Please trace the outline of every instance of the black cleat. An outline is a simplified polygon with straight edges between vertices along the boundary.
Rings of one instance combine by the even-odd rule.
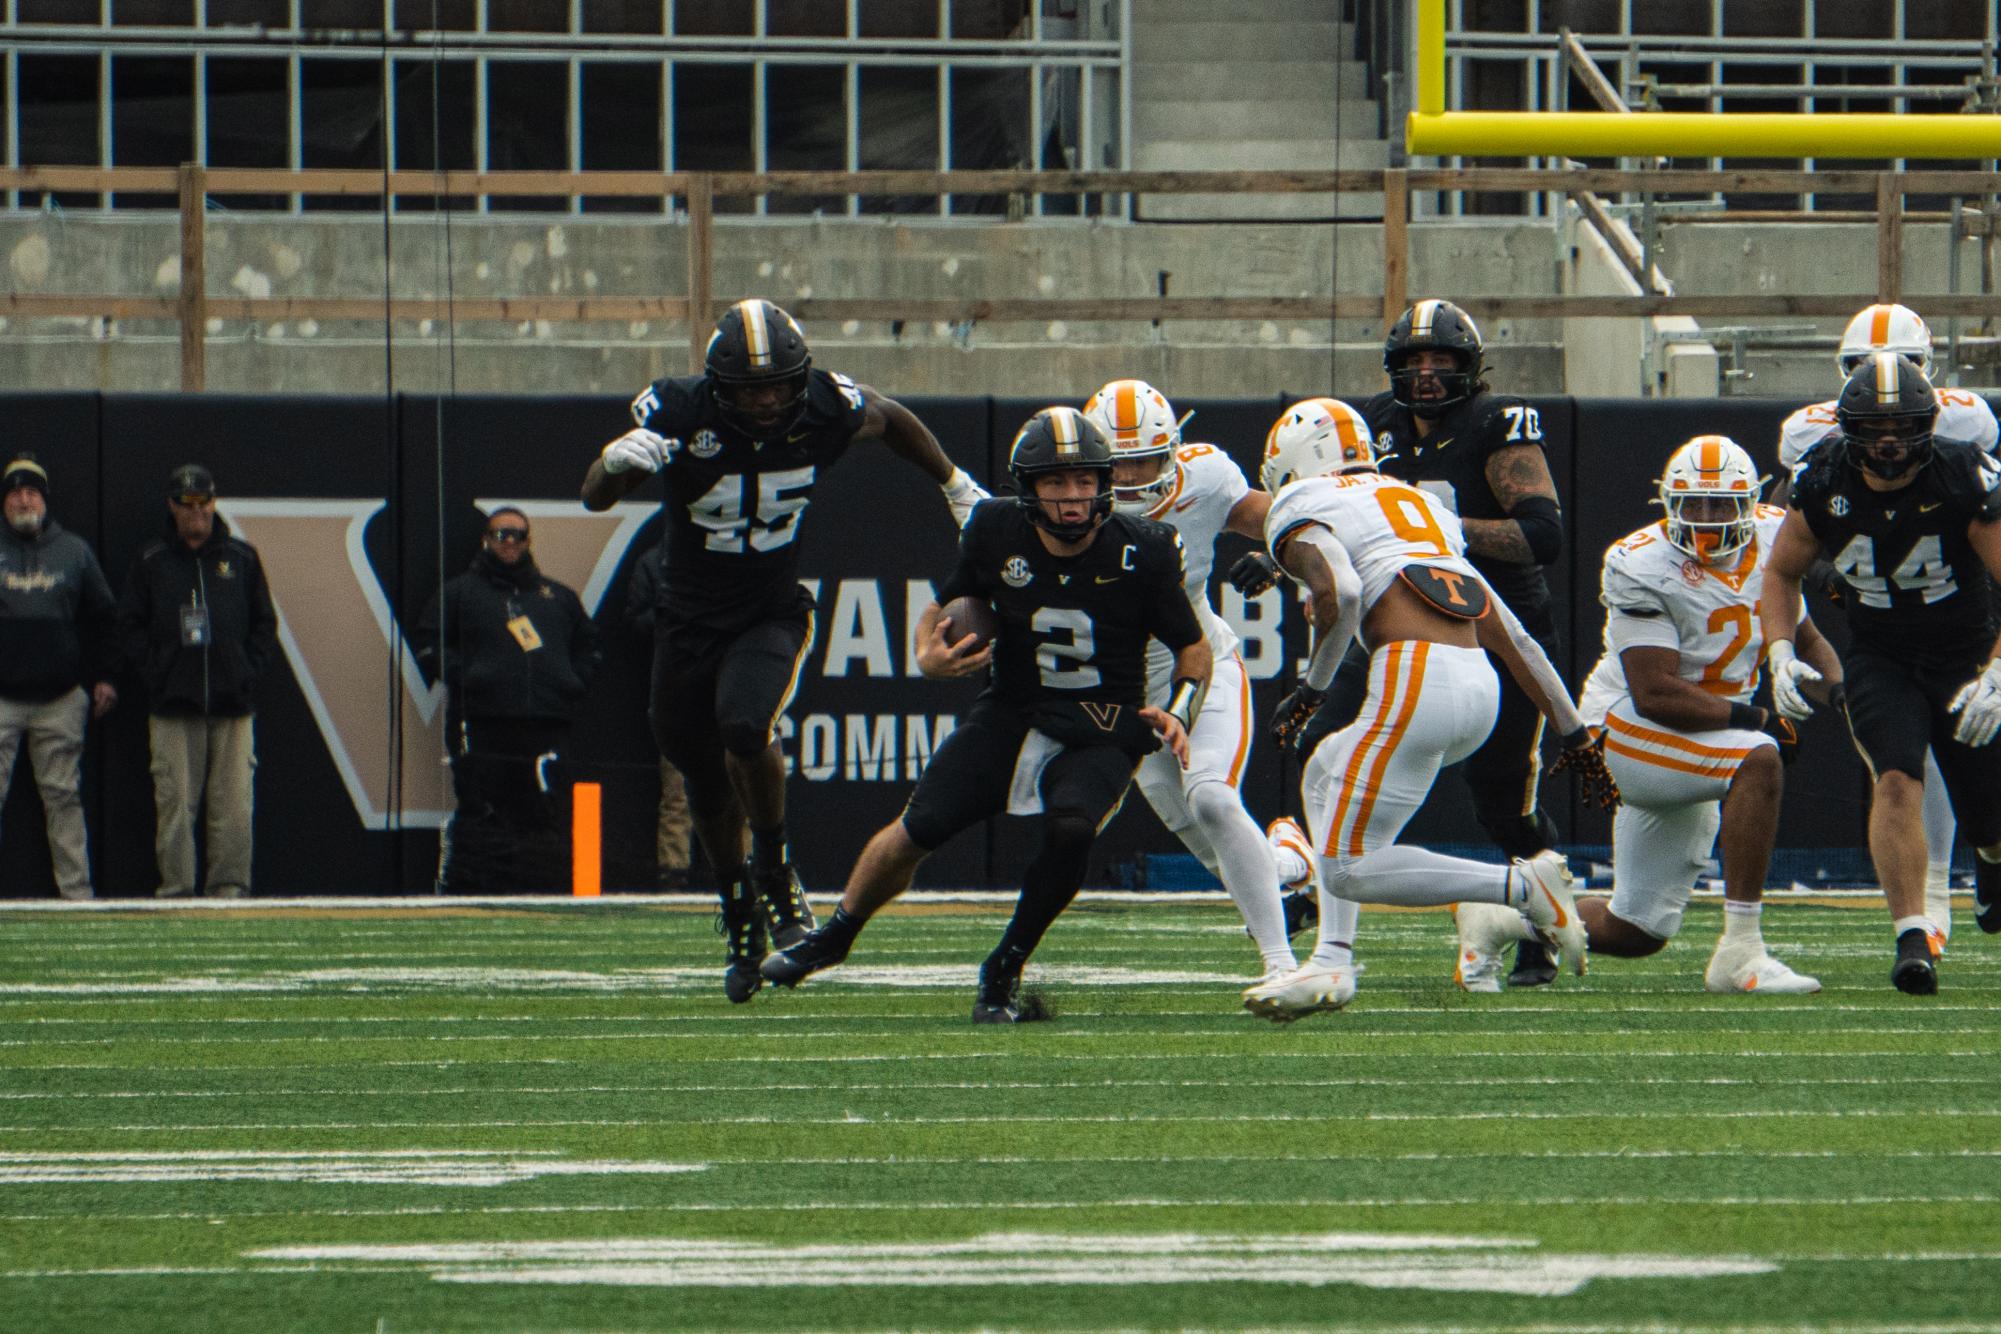
[[[1892,983],[1898,990],[1911,995],[1935,995],[1938,989],[1938,979],[1930,940],[1922,929],[1912,928],[1901,933],[1897,939],[1897,959],[1891,974]]]
[[[766,954],[767,942],[764,918],[746,883],[740,879],[726,884],[721,891],[722,905],[717,921],[717,930],[726,940],[727,960],[724,983],[726,997],[733,1004],[746,1003],[761,987],[764,981],[758,967]]]
[[[1522,988],[1548,985],[1555,980],[1558,970],[1557,959],[1541,941],[1530,939],[1518,944],[1513,968],[1506,981],[1508,988]]]
[[[1040,1021],[1048,1016],[1040,1002],[1033,999],[1025,1002],[1021,994],[1021,972],[1026,956],[1015,957],[1012,952],[1004,956],[997,953],[982,963],[978,991],[972,1011],[972,1022],[976,1024],[1012,1024]]]
[[[1319,920],[1319,909],[1316,894],[1311,891],[1286,895],[1282,904],[1286,934],[1291,937],[1316,927]]]
[[[771,872],[752,875],[752,882],[769,922],[770,938],[777,949],[785,950],[799,943],[817,926],[816,919],[791,863],[786,862]]]
[[[813,973],[838,965],[847,957],[851,943],[835,943],[825,929],[814,929],[804,934],[790,947],[767,955],[760,966],[761,977],[777,986],[795,987]]]
[[[1990,934],[2001,933],[2001,863],[1990,863],[1976,851],[1974,855],[1976,921],[1982,931]]]

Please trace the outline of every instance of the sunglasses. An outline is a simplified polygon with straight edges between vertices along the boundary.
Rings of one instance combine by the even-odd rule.
[[[526,543],[529,539],[529,532],[527,528],[513,527],[507,527],[488,530],[487,537],[493,542],[509,542]]]
[[[213,503],[214,497],[210,495],[183,494],[171,497],[175,504],[190,508],[208,505]]]

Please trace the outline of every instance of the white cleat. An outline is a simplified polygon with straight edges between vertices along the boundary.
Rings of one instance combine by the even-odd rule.
[[[1281,816],[1266,827],[1267,839],[1275,854],[1288,853],[1297,858],[1305,872],[1283,883],[1282,888],[1291,892],[1308,892],[1317,890],[1316,861],[1311,844],[1299,823],[1290,816]]]
[[[1815,978],[1798,974],[1784,963],[1771,956],[1760,946],[1731,946],[1719,941],[1705,972],[1705,987],[1711,993],[1767,993],[1787,995],[1819,993],[1821,985]]]
[[[1310,964],[1246,989],[1242,995],[1247,1009],[1276,1023],[1288,1023],[1308,1014],[1342,1009],[1356,994],[1355,968],[1351,967],[1327,968]]]
[[[1520,913],[1499,905],[1480,903],[1460,903],[1454,910],[1458,934],[1458,957],[1453,976],[1455,983],[1467,992],[1487,994],[1502,992],[1506,970],[1503,952],[1506,944],[1519,938]]]
[[[1563,856],[1553,850],[1546,850],[1532,858],[1514,860],[1510,869],[1527,886],[1528,898],[1521,911],[1544,941],[1561,951],[1563,961],[1578,975],[1584,975],[1587,965],[1587,932],[1575,905],[1572,892],[1573,880]]]

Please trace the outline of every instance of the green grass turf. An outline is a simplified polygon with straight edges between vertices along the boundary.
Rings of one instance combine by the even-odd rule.
[[[378,911],[8,912],[0,915],[0,1329],[152,1331],[1020,1328],[1977,1329],[2001,1327],[2001,1083],[1998,954],[1963,919],[1934,999],[1905,998],[1888,988],[1889,926],[1880,907],[1774,906],[1766,924],[1774,950],[1827,985],[1817,997],[1709,997],[1699,981],[1720,914],[1700,906],[1669,950],[1538,991],[1469,998],[1452,987],[1450,919],[1441,913],[1365,914],[1362,991],[1350,1010],[1277,1029],[1237,1008],[1255,957],[1227,905],[1079,903],[1037,956],[1055,1022],[1005,1031],[968,1024],[972,967],[995,939],[1005,910],[985,904],[883,918],[844,970],[734,1008],[720,996],[720,945],[704,912],[614,902]],[[1661,1260],[1724,1262],[1706,1277],[1663,1270]]]

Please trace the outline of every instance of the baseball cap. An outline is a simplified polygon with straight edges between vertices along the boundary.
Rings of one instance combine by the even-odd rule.
[[[47,472],[30,453],[22,453],[6,464],[4,474],[0,474],[0,495],[25,485],[34,488],[46,498],[49,491],[49,480]]]
[[[207,468],[197,463],[187,463],[175,469],[169,476],[167,493],[170,498],[214,498],[216,491],[214,477]]]

